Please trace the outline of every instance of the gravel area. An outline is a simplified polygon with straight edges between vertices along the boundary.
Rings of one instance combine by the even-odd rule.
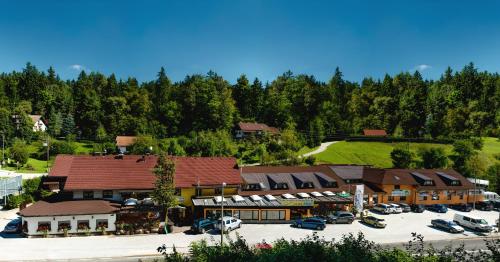
[[[188,251],[189,242],[205,239],[209,242],[220,241],[220,236],[214,232],[210,232],[203,235],[193,235],[185,233],[179,233],[164,235],[105,236],[58,238],[15,238],[15,236],[2,234],[0,245],[3,251],[0,260],[8,261],[40,259],[44,260],[61,259],[68,259],[137,256],[157,255],[156,248],[162,244],[172,247],[174,245],[182,252]],[[387,223],[386,229],[378,229],[370,227],[356,221],[350,225],[328,225],[324,231],[318,231],[318,235],[328,240],[341,238],[343,234],[363,232],[367,239],[382,243],[388,243],[405,242],[411,239],[411,232],[417,232],[425,236],[425,240],[456,240],[467,238],[482,237],[487,236],[468,231],[462,234],[452,234],[430,227],[430,220],[434,218],[452,219],[456,211],[450,210],[447,214],[442,214],[426,211],[420,214],[416,213],[409,213],[386,215],[375,215],[385,219]],[[312,234],[313,230],[293,228],[286,224],[270,225],[245,224],[239,229],[230,233],[230,237],[235,237],[237,233],[244,237],[251,245],[264,240],[268,242],[281,238],[298,240]],[[492,225],[500,214],[496,211],[487,212],[481,211],[474,211],[469,214],[484,218]],[[15,211],[0,211],[0,226],[4,226],[8,221],[8,217],[15,218]],[[499,233],[492,233],[488,236],[500,237]]]

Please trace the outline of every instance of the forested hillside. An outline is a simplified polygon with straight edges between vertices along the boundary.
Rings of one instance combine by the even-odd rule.
[[[384,129],[392,135],[408,137],[459,137],[472,135],[477,136],[498,136],[500,120],[500,77],[497,73],[481,72],[471,63],[458,72],[448,68],[437,81],[424,80],[418,71],[413,73],[405,72],[393,76],[387,75],[382,79],[365,78],[359,83],[345,80],[337,68],[329,81],[324,83],[308,75],[296,75],[288,71],[266,85],[258,79],[250,80],[242,74],[233,85],[227,80],[213,72],[202,75],[190,75],[180,82],[173,83],[162,67],[154,81],[140,83],[134,78],[118,79],[113,75],[106,76],[98,72],[81,72],[77,79],[65,81],[60,79],[52,67],[45,73],[29,63],[21,72],[1,73],[0,78],[0,124],[9,142],[14,136],[29,140],[29,125],[15,129],[11,115],[41,114],[48,123],[50,135],[57,137],[72,134],[82,138],[93,140],[110,139],[117,135],[149,134],[157,138],[173,137],[193,132],[222,130],[229,132],[239,120],[253,120],[283,129],[288,128],[293,129],[312,146],[327,137],[336,134],[359,134],[363,128]],[[30,122],[25,116],[22,121]]]

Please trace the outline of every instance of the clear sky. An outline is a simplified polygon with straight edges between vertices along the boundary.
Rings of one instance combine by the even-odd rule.
[[[135,76],[141,81],[154,79],[161,66],[165,67],[169,76],[175,81],[183,79],[187,74],[204,73],[213,70],[233,83],[241,73],[268,81],[290,69],[295,73],[314,74],[319,80],[327,81],[337,65],[348,80],[359,81],[365,76],[382,77],[386,73],[394,74],[403,71],[420,69],[425,78],[438,78],[448,65],[457,70],[472,60],[480,70],[498,71],[500,64],[500,1],[341,1],[294,1],[290,0],[166,1],[14,1],[0,0],[0,72],[19,70],[29,61],[45,71],[51,64],[63,79],[74,78],[81,69],[99,71],[106,74],[115,73],[119,77]]]

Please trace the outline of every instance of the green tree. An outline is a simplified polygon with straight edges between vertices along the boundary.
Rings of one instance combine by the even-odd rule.
[[[27,145],[25,141],[19,139],[15,139],[10,150],[10,155],[12,159],[22,167],[23,166],[28,162],[29,156],[29,150]]]
[[[409,168],[412,162],[412,157],[413,159],[412,153],[408,150],[400,148],[394,148],[391,152],[391,157],[393,165],[396,168]]]
[[[453,143],[453,154],[449,156],[453,163],[453,168],[458,171],[458,172],[467,176],[471,176],[471,173],[467,166],[467,161],[477,154],[477,153],[474,149],[473,143],[469,140],[459,140]]]
[[[177,198],[175,195],[175,184],[174,180],[175,174],[175,164],[174,160],[165,156],[162,152],[158,158],[157,163],[154,169],[154,173],[156,178],[155,185],[152,195],[154,200],[161,206],[162,206],[165,212],[165,225],[167,225],[168,219],[168,209],[177,205]]]
[[[75,124],[73,116],[71,114],[67,114],[63,119],[61,130],[61,135],[65,136],[71,135],[75,133]]]
[[[420,148],[418,151],[418,154],[422,160],[422,167],[423,167],[427,169],[444,168],[446,167],[448,162],[448,158],[443,148],[434,147],[426,148],[428,147],[424,148]]]

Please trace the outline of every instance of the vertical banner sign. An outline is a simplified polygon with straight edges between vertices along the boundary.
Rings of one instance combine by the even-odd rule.
[[[356,185],[356,189],[354,199],[354,204],[359,214],[360,213],[363,211],[364,190],[364,185]]]

